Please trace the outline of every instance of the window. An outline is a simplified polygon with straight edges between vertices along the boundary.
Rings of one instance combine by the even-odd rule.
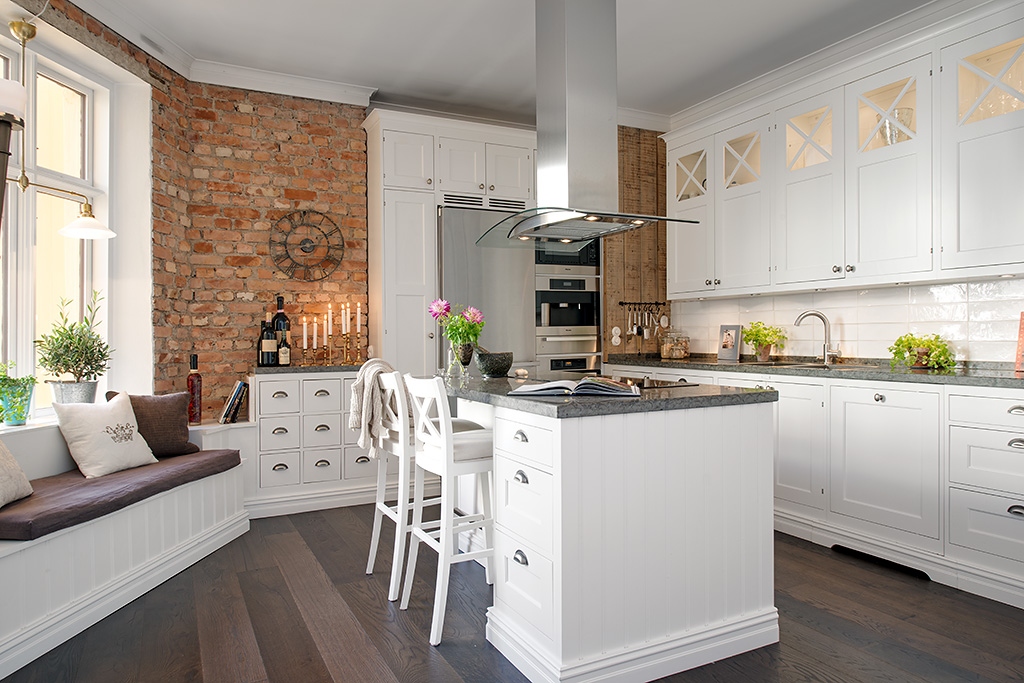
[[[38,415],[52,403],[45,370],[35,367],[34,339],[51,328],[64,298],[75,301],[70,310],[71,318],[79,317],[93,289],[105,289],[104,283],[93,282],[92,242],[62,237],[58,231],[78,216],[81,204],[61,189],[87,196],[92,204],[101,196],[90,161],[94,152],[93,110],[99,92],[106,92],[86,75],[87,70],[70,63],[57,63],[28,51],[25,64],[29,98],[25,132],[13,134],[8,178],[16,178],[23,168],[32,184],[23,193],[15,183],[7,183],[0,261],[2,265],[3,357],[16,362],[16,374],[22,376],[34,372],[37,378],[33,414]],[[20,51],[2,55],[5,72],[20,72]]]

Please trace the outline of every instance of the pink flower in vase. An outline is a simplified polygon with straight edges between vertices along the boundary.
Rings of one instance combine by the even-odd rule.
[[[463,311],[463,315],[468,322],[476,324],[483,323],[484,321],[484,316],[480,310],[474,307],[470,306]]]
[[[445,299],[436,299],[429,305],[428,310],[433,319],[437,320],[437,319],[445,317],[451,312],[451,306]]]

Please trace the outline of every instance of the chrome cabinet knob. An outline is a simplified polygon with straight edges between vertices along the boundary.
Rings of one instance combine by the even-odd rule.
[[[884,403],[886,399],[885,400],[885,396],[879,393],[875,393],[873,398],[875,402]]]
[[[484,190],[485,189],[485,185],[482,183],[478,186],[480,190]]]
[[[846,265],[845,268],[846,272],[851,272],[851,273],[855,271],[855,266],[853,265]]]
[[[432,185],[432,180],[431,178],[427,178],[426,180],[426,184],[428,185]]]
[[[712,285],[712,280],[708,279],[706,280],[705,281],[705,285],[708,286]]]
[[[721,280],[716,278],[715,280],[714,278],[714,283],[715,285],[719,285],[721,284]]]
[[[841,266],[837,265],[833,265],[832,268],[832,272],[834,273],[838,273],[842,272],[842,270]]]

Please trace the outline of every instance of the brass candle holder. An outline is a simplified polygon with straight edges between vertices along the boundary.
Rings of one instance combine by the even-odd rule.
[[[344,364],[350,364],[352,359],[349,345],[350,341],[350,333],[345,333],[341,336],[343,337],[344,359]]]
[[[325,365],[329,366],[333,364],[333,333],[328,333],[327,339],[324,345],[325,351]]]

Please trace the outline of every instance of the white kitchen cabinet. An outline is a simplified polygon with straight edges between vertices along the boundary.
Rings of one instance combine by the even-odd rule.
[[[714,174],[715,162],[712,152],[714,138],[710,136],[672,149],[667,152],[670,195],[668,205],[669,218],[698,221],[694,223],[681,223],[667,222],[666,227],[666,274],[667,296],[671,298],[714,289],[715,255],[714,208],[707,184]]]
[[[930,55],[925,55],[846,85],[846,274],[852,278],[905,274],[931,270],[932,265],[932,129]]]
[[[843,278],[845,273],[845,202],[843,89],[838,87],[826,93],[777,110],[773,132],[775,138],[772,241],[772,282],[778,284],[823,281]]]
[[[434,137],[430,135],[391,130],[383,131],[383,181],[385,186],[418,190],[433,190],[434,164]]]
[[[501,198],[527,200],[533,199],[533,188],[534,166],[532,150],[526,148],[490,143],[485,144],[485,154],[487,193],[491,198]],[[496,208],[492,200],[491,207]]]
[[[775,463],[775,490],[776,506],[799,510],[804,514],[817,519],[825,511],[828,459],[826,394],[824,381],[799,382],[777,376],[769,378],[768,385],[778,391]],[[792,503],[802,507],[795,509]]]
[[[1024,262],[1024,232],[1020,225],[1020,193],[1024,183],[1024,23],[1024,19],[941,49],[941,176],[942,246],[941,265],[943,269]]]
[[[532,195],[533,162],[531,149],[455,138],[441,137],[438,142],[437,189],[444,193],[452,193],[478,195],[500,198],[529,200]]]
[[[848,519],[843,524],[869,529],[871,534],[928,550],[941,550],[940,531],[940,389],[904,389],[890,383],[867,383],[851,382],[830,385],[830,511]]]
[[[716,162],[722,165],[713,176],[715,255],[714,289],[721,290],[740,289],[768,285],[770,280],[769,174],[770,147],[766,139],[770,117],[766,115],[716,134],[714,148],[718,156]]]

